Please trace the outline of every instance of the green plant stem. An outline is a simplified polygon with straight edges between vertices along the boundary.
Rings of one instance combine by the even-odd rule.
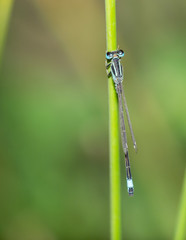
[[[0,0],[0,66],[1,64],[2,58],[4,46],[5,41],[7,33],[9,20],[10,19],[11,11],[13,4],[13,0]]]
[[[185,236],[186,238],[186,170],[185,168],[185,173],[184,177],[183,188],[181,198],[179,213],[178,218],[176,232],[175,236],[175,240],[182,240],[186,239]]]
[[[110,160],[110,202],[111,234],[111,240],[121,240],[121,220],[120,197],[120,166],[119,149],[120,143],[119,145],[118,118],[118,106],[117,97],[112,78],[108,78],[109,101],[109,138]],[[107,51],[112,51],[117,49],[116,30],[116,13],[115,0],[105,0],[106,22]]]

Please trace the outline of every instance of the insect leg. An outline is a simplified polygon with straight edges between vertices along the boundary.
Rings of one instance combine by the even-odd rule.
[[[111,62],[108,63],[106,59],[105,61],[105,64],[107,76],[108,78],[112,76],[111,71],[108,70],[109,66],[110,68]]]

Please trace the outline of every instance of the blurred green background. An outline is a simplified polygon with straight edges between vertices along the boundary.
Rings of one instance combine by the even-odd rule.
[[[108,89],[104,63],[106,47],[104,1],[96,0],[65,1],[55,0],[15,0],[5,43],[0,75],[0,240],[60,240],[64,239],[93,240],[109,240],[109,183],[108,128]],[[137,154],[133,151],[130,137],[128,136],[133,178],[135,186],[135,196],[129,199],[126,188],[124,159],[121,154],[122,221],[123,239],[131,240],[172,239],[175,232],[185,165],[186,145],[186,30],[186,2],[181,0],[131,1],[117,1],[117,26],[119,47],[125,50],[125,56],[122,62],[125,70],[125,80],[124,84],[128,105],[139,150]]]

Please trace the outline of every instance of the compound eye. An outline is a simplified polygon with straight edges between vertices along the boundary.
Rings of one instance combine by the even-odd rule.
[[[123,57],[124,55],[124,51],[122,50],[118,50],[118,53],[119,57]]]
[[[108,60],[112,59],[113,55],[112,52],[107,52],[106,55],[106,59]]]

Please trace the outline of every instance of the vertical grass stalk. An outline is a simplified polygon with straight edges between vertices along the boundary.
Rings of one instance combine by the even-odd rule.
[[[175,240],[182,240],[186,239],[186,170],[185,168],[185,173],[184,177],[183,188],[181,198],[179,213],[177,223],[176,233],[175,236]]]
[[[120,198],[120,166],[119,149],[120,143],[119,145],[118,118],[118,106],[117,97],[112,78],[108,78],[109,101],[109,138],[110,160],[110,202],[111,236],[111,240],[121,240],[121,219]],[[116,11],[115,0],[105,0],[106,24],[106,28],[107,50],[112,51],[117,49],[116,26]]]
[[[1,64],[2,58],[4,46],[7,33],[9,20],[10,19],[11,11],[13,4],[13,0],[0,0],[0,66]]]

